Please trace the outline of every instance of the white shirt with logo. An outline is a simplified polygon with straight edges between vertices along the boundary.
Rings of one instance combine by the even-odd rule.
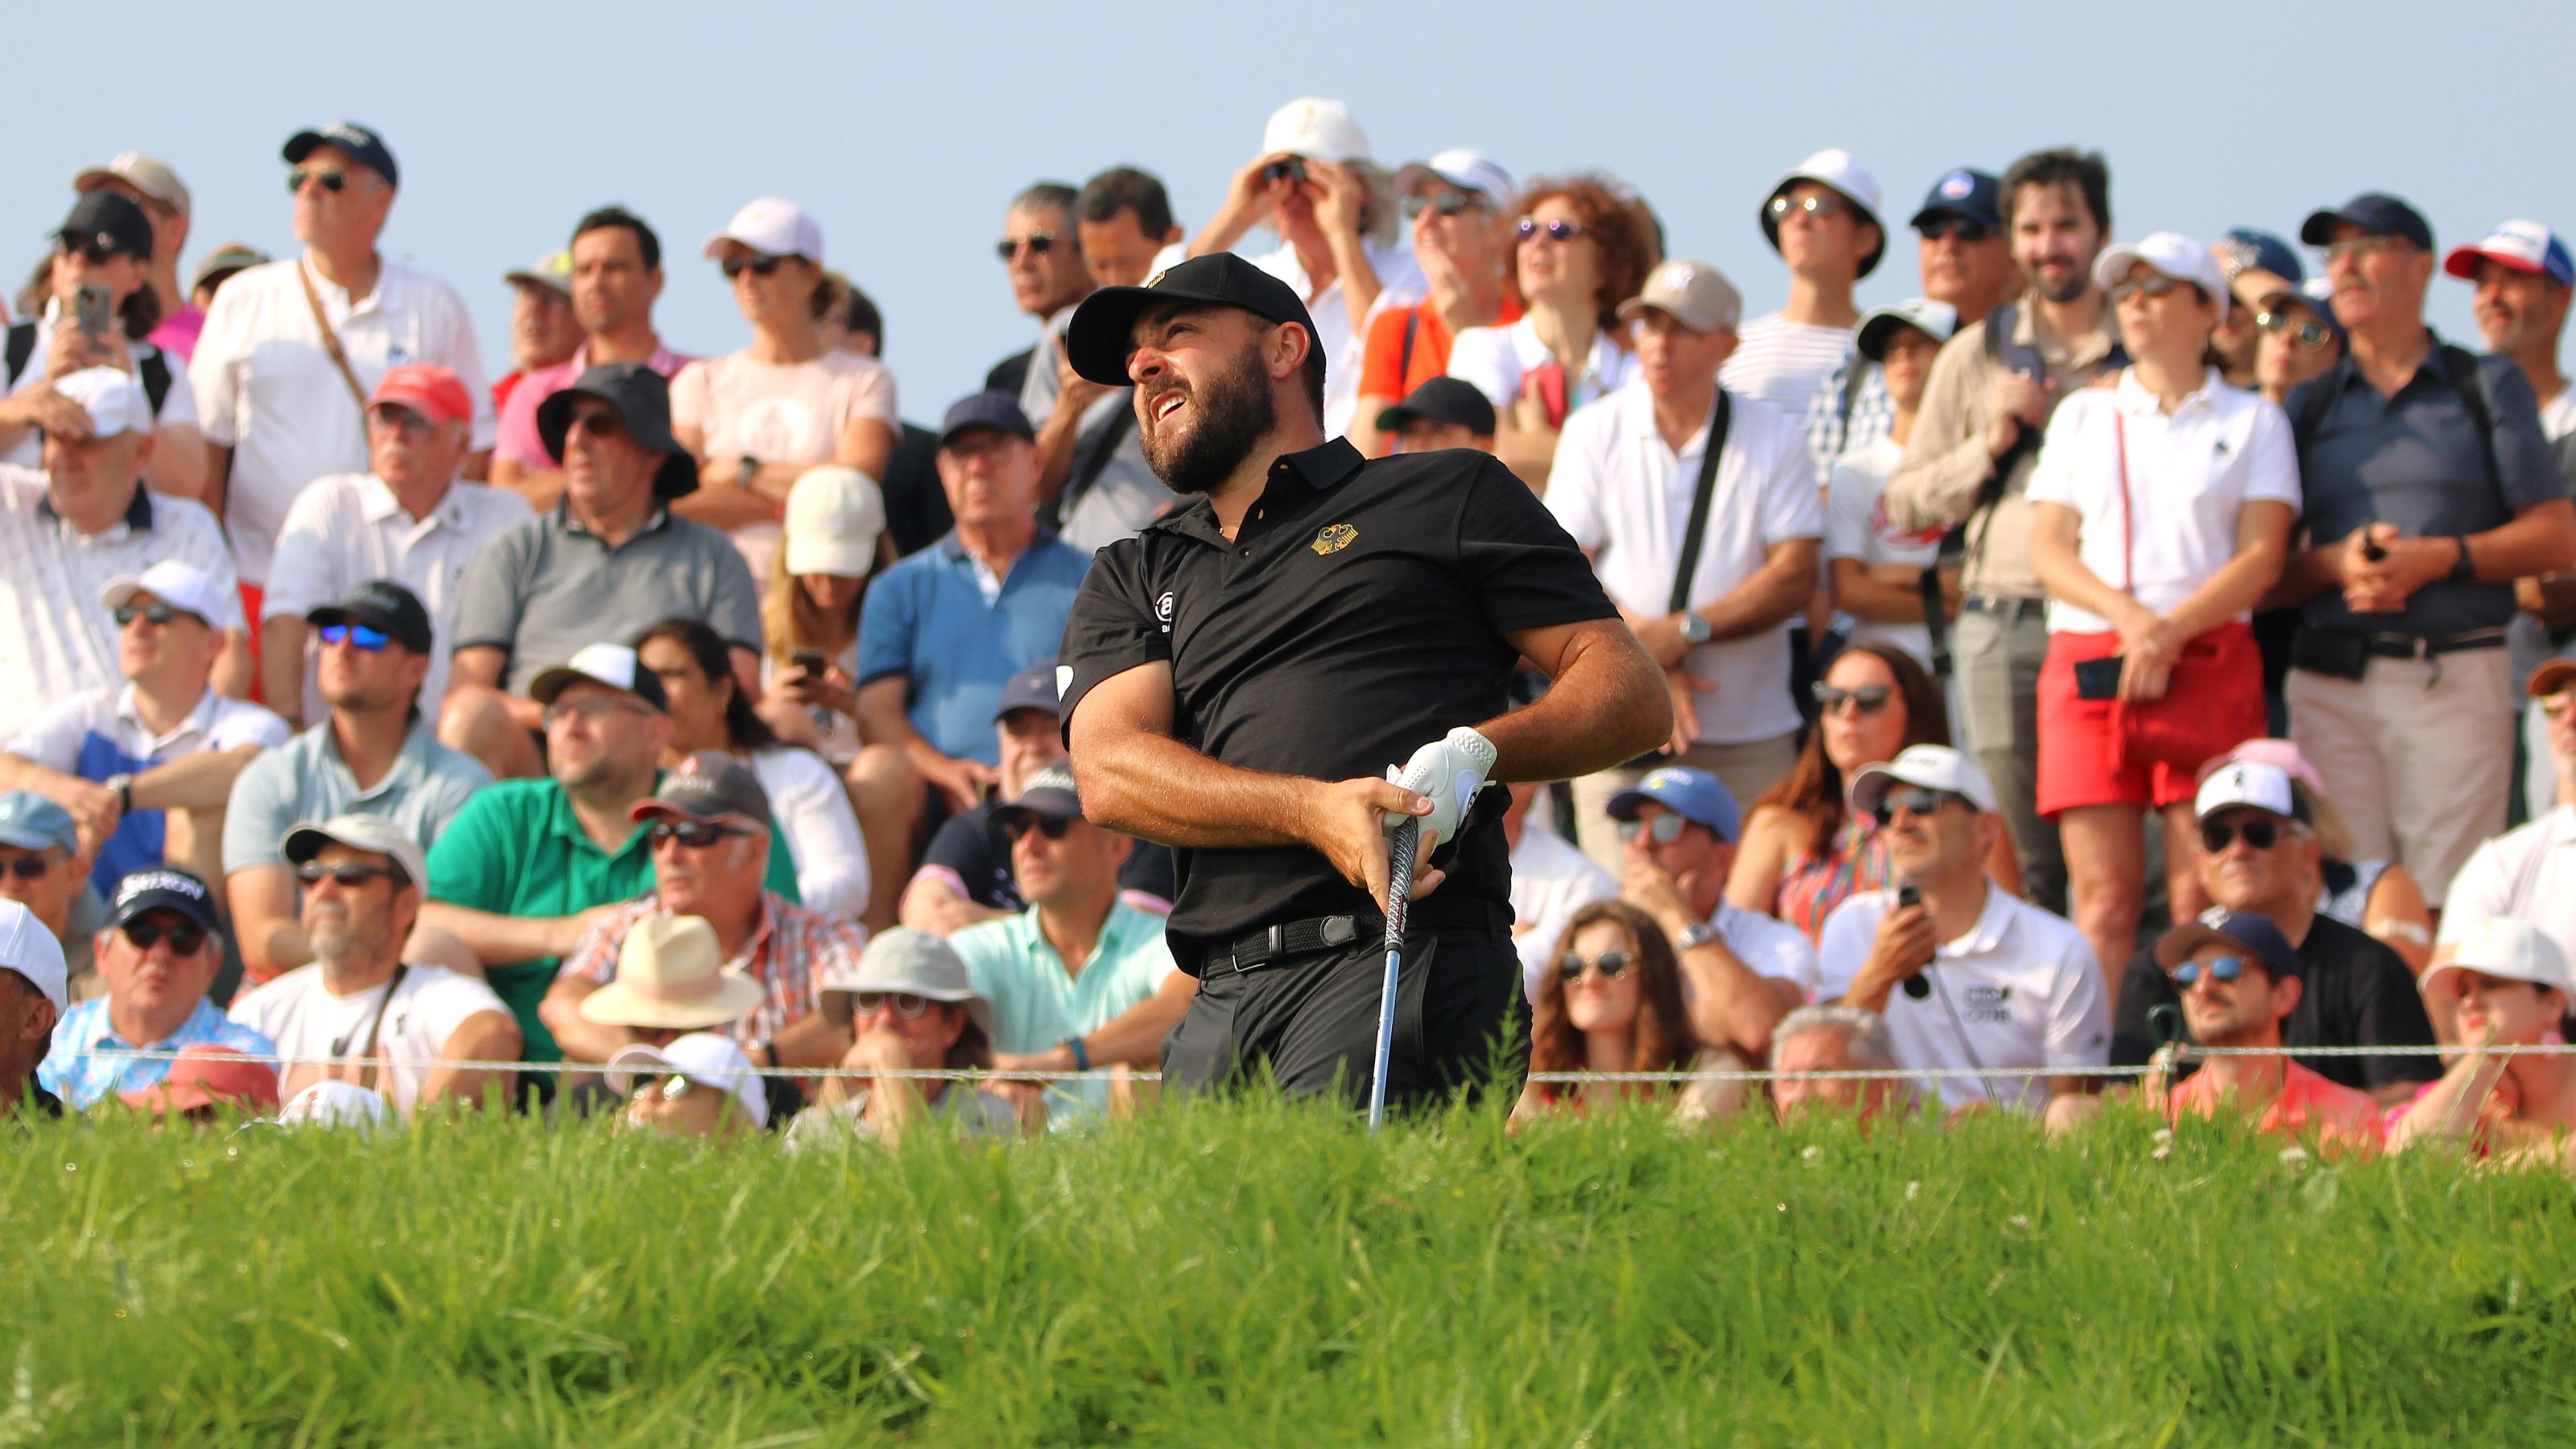
[[[1345,434],[1356,406],[1358,382],[1362,368],[1365,328],[1354,330],[1340,277],[1310,298],[1311,282],[1292,245],[1283,245],[1273,252],[1245,258],[1287,284],[1303,299],[1314,322],[1318,346],[1326,360],[1323,429],[1327,438]],[[1421,301],[1427,292],[1427,282],[1409,245],[1362,238],[1362,249],[1381,288],[1367,315]]]
[[[386,983],[342,997],[329,991],[319,964],[296,968],[233,1001],[230,1018],[271,1038],[283,1059],[360,1059],[379,1004],[385,1007],[373,1054],[394,1064],[377,1072],[375,1084],[406,1117],[412,1112],[431,1066],[452,1036],[471,1017],[487,1012],[507,1014],[508,1009],[486,983],[436,966],[407,966],[389,1003]],[[281,1069],[281,1077],[298,1074],[292,1066]]]

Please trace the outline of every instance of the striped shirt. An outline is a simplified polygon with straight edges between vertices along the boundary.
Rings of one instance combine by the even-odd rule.
[[[266,1035],[230,1020],[221,1009],[201,998],[187,1020],[167,1038],[139,1045],[119,1039],[109,1019],[109,1001],[102,997],[78,1003],[60,1019],[52,1034],[47,1055],[37,1071],[38,1080],[74,1109],[85,1110],[114,1093],[145,1090],[164,1082],[171,1064],[168,1060],[102,1055],[105,1051],[173,1052],[191,1045],[214,1045],[256,1056],[274,1055],[277,1049]]]
[[[1739,345],[1719,373],[1719,383],[1729,390],[1758,399],[1804,423],[1811,407],[1832,377],[1853,357],[1855,332],[1850,328],[1824,327],[1792,322],[1777,312],[1741,325]],[[1822,486],[1833,455],[1815,457],[1818,486]],[[1818,444],[1810,437],[1811,455]]]
[[[734,1024],[734,1037],[745,1047],[764,1041],[818,1009],[820,991],[834,983],[853,978],[866,942],[866,931],[854,922],[825,915],[763,891],[761,920],[743,951],[725,963],[726,969],[746,974],[763,987],[764,1001]],[[618,957],[630,929],[663,908],[654,894],[623,904],[605,920],[591,927],[563,962],[557,976],[583,979],[601,987],[616,979]]]

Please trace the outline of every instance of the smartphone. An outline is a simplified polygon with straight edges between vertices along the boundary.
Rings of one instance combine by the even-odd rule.
[[[2106,658],[2079,661],[2073,666],[2078,698],[2085,701],[2107,701],[2117,698],[2123,661],[2118,655]]]
[[[829,672],[830,665],[827,655],[820,650],[800,649],[791,652],[790,662],[808,676],[818,679]]]
[[[77,327],[93,340],[106,338],[114,324],[113,300],[109,288],[100,283],[84,282],[78,286],[75,307]]]
[[[1909,999],[1921,1000],[1929,995],[1929,981],[1919,972],[1903,981],[1902,990]],[[1911,883],[1901,884],[1897,894],[1897,905],[1899,909],[1920,906],[1922,897],[1919,887]]]
[[[1900,886],[1897,895],[1897,905],[1900,909],[1918,906],[1921,904],[1921,893],[1918,886],[1908,883]]]

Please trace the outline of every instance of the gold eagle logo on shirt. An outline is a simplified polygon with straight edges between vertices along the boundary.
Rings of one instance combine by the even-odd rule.
[[[1354,525],[1345,523],[1326,526],[1320,530],[1310,548],[1319,556],[1329,555],[1345,548],[1355,541],[1358,531]]]

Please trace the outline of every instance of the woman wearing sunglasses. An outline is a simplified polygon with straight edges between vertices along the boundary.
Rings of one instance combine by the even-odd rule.
[[[1543,492],[1566,414],[1626,384],[1637,368],[1617,321],[1618,305],[1637,294],[1649,267],[1649,245],[1635,209],[1622,200],[1605,177],[1586,175],[1534,183],[1520,196],[1513,225],[1515,277],[1526,311],[1511,324],[1470,328],[1456,335],[1447,373],[1483,390],[1497,411],[1496,454],[1522,479]]]
[[[691,362],[671,382],[671,412],[674,438],[699,460],[701,487],[672,506],[677,514],[731,532],[758,581],[765,581],[780,537],[779,522],[793,484],[814,464],[836,463],[881,481],[900,437],[894,376],[874,358],[827,347],[815,321],[814,301],[823,279],[820,227],[793,203],[765,197],[746,206],[704,248],[706,258],[717,261],[753,334],[749,346],[728,355]]]
[[[2207,246],[2170,232],[2105,249],[2094,265],[2094,280],[2110,293],[2131,363],[2110,386],[2078,390],[2051,417],[2030,482],[2032,566],[2048,593],[2049,648],[2038,685],[2037,809],[2061,831],[2074,920],[2114,976],[2133,948],[2143,906],[2145,812],[2162,817],[2169,901],[2177,920],[2203,909],[2191,805],[2201,765],[2267,728],[2261,661],[2249,612],[2279,578],[2302,496],[2289,425],[2278,405],[2225,384],[2209,362],[2211,333],[2230,302],[2217,259]]]
[[[790,1127],[786,1143],[793,1151],[852,1138],[892,1145],[933,1119],[960,1137],[1013,1137],[1023,1132],[1024,1122],[1008,1099],[965,1080],[888,1075],[908,1071],[980,1072],[992,1068],[993,1007],[974,987],[964,962],[944,940],[925,933],[896,927],[873,938],[853,977],[824,986],[825,1014],[847,1021],[857,1038],[841,1065],[856,1076],[824,1078],[816,1109],[800,1115]],[[1045,1111],[1032,1093],[1027,1131],[1042,1129]]]
[[[2322,276],[2293,289],[2276,290],[2262,299],[2254,317],[2257,336],[2254,371],[2258,390],[2271,402],[2282,405],[2290,389],[2327,372],[2343,357],[2346,334],[2333,312],[2331,283]]]
[[[2565,1165],[2576,1158],[2576,1058],[2554,1055],[2493,1055],[2489,1048],[2556,1043],[2576,986],[2568,961],[2557,941],[2531,923],[2512,917],[2490,917],[2470,929],[2445,962],[2421,979],[2427,1001],[2452,1003],[2466,1052],[2388,1124],[2391,1151],[2466,1140],[2474,1154]]]
[[[1543,979],[1532,1022],[1531,1072],[1663,1072],[1723,1069],[1742,1065],[1731,1053],[1704,1051],[1691,1033],[1678,960],[1665,934],[1644,911],[1623,902],[1600,902],[1580,908],[1568,919],[1554,964]],[[1624,1098],[1670,1099],[1678,1117],[1694,1120],[1731,1111],[1742,1102],[1741,1083],[1704,1081],[1681,1084],[1597,1081],[1581,1083],[1531,1082],[1511,1115],[1516,1126],[1545,1115],[1607,1109]]]
[[[1403,168],[1394,177],[1415,253],[1429,290],[1421,302],[1379,309],[1369,323],[1350,439],[1367,457],[1391,453],[1395,439],[1378,431],[1377,417],[1427,381],[1446,375],[1454,338],[1471,328],[1507,326],[1523,315],[1515,278],[1513,220],[1503,211],[1512,198],[1512,180],[1492,159],[1472,150],[1449,150]]]

